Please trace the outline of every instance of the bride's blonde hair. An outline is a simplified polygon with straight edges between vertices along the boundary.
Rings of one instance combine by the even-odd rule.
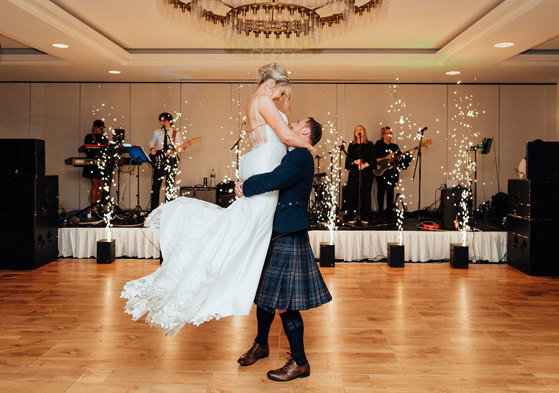
[[[270,63],[259,68],[258,72],[260,77],[259,85],[270,79],[271,79],[275,82],[276,86],[283,86],[285,89],[285,96],[283,100],[283,104],[285,112],[289,112],[290,109],[291,93],[290,83],[287,70],[283,66],[276,63]]]

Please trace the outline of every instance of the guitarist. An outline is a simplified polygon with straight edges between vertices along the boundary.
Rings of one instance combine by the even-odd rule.
[[[378,216],[382,217],[385,213],[388,217],[394,211],[394,189],[398,181],[398,170],[395,168],[390,168],[381,175],[377,177],[377,183],[378,187],[377,192]],[[378,161],[393,153],[399,154],[401,151],[398,145],[391,142],[393,134],[392,129],[388,126],[386,126],[381,129],[381,139],[375,143],[375,148],[377,160]],[[384,209],[384,204],[385,194],[386,196],[386,212]],[[381,169],[378,165],[376,169]]]
[[[159,115],[158,119],[162,127],[154,131],[150,144],[150,157],[154,165],[151,195],[151,211],[159,206],[160,196],[160,188],[165,177],[165,189],[166,199],[169,192],[175,184],[175,176],[178,166],[176,155],[164,153],[175,151],[175,146],[180,146],[183,142],[182,137],[180,132],[171,127],[173,119],[171,114],[164,112]],[[186,148],[190,145],[187,143]]]

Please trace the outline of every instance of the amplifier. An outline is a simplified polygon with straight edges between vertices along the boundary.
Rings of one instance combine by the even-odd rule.
[[[460,207],[460,203],[464,189],[464,188],[460,186],[449,188],[443,188],[441,191],[441,202],[440,204],[442,229],[451,230],[455,230],[455,223],[457,219],[463,222],[463,213]],[[469,212],[471,212],[472,201],[470,197],[467,203]]]
[[[192,186],[184,186],[180,188],[180,196],[187,197],[195,198],[201,200],[203,200],[215,204],[216,202],[216,187]]]

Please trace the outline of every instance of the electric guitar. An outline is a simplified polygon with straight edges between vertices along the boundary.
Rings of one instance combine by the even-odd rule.
[[[178,146],[174,149],[170,149],[166,151],[160,150],[155,153],[157,154],[150,154],[151,161],[154,168],[159,169],[163,168],[165,165],[165,161],[170,157],[177,157],[180,152],[187,147],[194,143],[200,142],[203,139],[200,137],[195,137],[185,142]]]
[[[413,148],[406,151],[402,153],[398,152],[391,153],[386,156],[382,158],[377,158],[377,164],[380,168],[379,169],[375,168],[373,170],[374,176],[380,176],[388,170],[393,168],[396,163],[401,160],[402,156],[406,155],[412,151],[418,150],[419,146]],[[429,139],[424,141],[421,145],[421,147],[425,147],[432,144],[432,140]]]

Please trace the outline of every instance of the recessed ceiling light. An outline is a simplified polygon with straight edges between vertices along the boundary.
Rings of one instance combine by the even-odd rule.
[[[118,70],[109,70],[108,73],[113,74],[119,74],[122,72]]]
[[[509,47],[514,46],[514,43],[508,42],[502,42],[494,45],[494,47],[499,48],[505,48]]]
[[[444,73],[447,75],[458,75],[462,72],[458,71],[448,71]]]
[[[61,43],[53,43],[52,45],[53,47],[65,49],[69,47],[69,45]]]

